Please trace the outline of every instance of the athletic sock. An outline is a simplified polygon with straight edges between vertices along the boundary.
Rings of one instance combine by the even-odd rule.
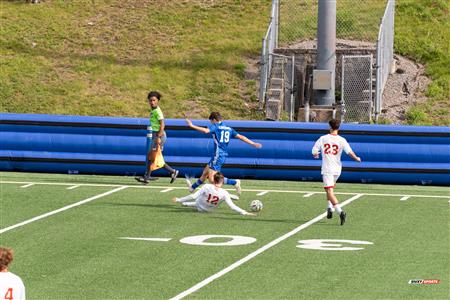
[[[334,207],[336,212],[339,214],[341,214],[342,210],[339,204],[336,204]]]
[[[328,201],[328,208],[333,209],[333,203],[332,205],[331,201]]]
[[[236,180],[227,178],[225,176],[224,180],[224,184],[230,185],[234,185],[232,186],[236,185],[237,181],[236,183]]]
[[[194,190],[202,184],[203,184],[203,181],[200,179],[199,179],[192,185],[192,189]]]
[[[173,173],[176,171],[174,169],[167,164],[164,164],[163,168],[164,166],[164,170],[165,169],[171,173]]]

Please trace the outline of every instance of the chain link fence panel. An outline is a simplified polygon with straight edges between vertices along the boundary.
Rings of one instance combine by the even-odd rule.
[[[378,34],[380,21],[386,6],[387,0],[362,0],[358,1],[352,0],[328,0],[331,1],[337,1],[336,6],[336,39],[368,41],[376,43]],[[290,45],[307,40],[315,40],[317,35],[317,26],[318,0],[280,0],[279,9],[279,44],[281,47]]]
[[[347,122],[366,123],[370,123],[372,116],[373,90],[372,86],[373,82],[372,55],[366,55],[362,56],[342,56],[342,85],[341,89],[342,101],[342,108],[343,112],[342,117],[343,121]]]

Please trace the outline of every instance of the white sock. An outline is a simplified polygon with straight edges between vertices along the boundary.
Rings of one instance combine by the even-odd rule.
[[[334,207],[336,212],[339,214],[341,214],[342,210],[343,209],[341,209],[339,204],[336,204]]]
[[[328,201],[328,208],[331,208],[333,211],[333,206],[331,202],[332,201]]]

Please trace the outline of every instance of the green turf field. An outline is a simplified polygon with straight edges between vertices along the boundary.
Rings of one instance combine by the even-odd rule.
[[[172,186],[165,177],[144,187],[136,184],[132,178],[125,177],[8,173],[0,173],[0,244],[15,249],[15,259],[9,270],[22,277],[26,287],[27,299],[172,299],[190,298],[203,299],[449,299],[450,241],[449,211],[450,191],[448,187],[403,186],[339,183],[335,192],[348,214],[347,224],[340,226],[337,215],[327,221],[324,213],[326,204],[321,183],[242,180],[243,192],[236,204],[246,209],[253,198],[264,202],[264,208],[257,217],[245,217],[235,214],[224,204],[214,213],[202,214],[172,203],[170,198],[188,194],[181,178]],[[440,284],[408,284],[410,279],[438,279]],[[348,240],[343,242],[322,240]],[[211,237],[202,240],[203,234]]]

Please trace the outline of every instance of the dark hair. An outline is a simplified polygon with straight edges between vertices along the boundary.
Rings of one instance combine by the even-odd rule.
[[[0,247],[0,271],[2,271],[8,268],[8,266],[13,259],[13,253],[12,249],[8,248]]]
[[[155,91],[150,91],[147,97],[148,101],[149,100],[153,97],[156,97],[159,101],[162,96],[159,92]]]
[[[331,119],[329,122],[329,124],[331,128],[331,129],[336,130],[338,130],[340,126],[340,121],[336,119]]]
[[[214,173],[214,182],[215,184],[219,184],[223,182],[224,181],[224,177],[223,173],[219,172],[218,171],[215,175]]]
[[[222,117],[220,113],[218,112],[211,112],[210,117],[209,115],[209,120],[214,120],[221,121],[222,119]]]

